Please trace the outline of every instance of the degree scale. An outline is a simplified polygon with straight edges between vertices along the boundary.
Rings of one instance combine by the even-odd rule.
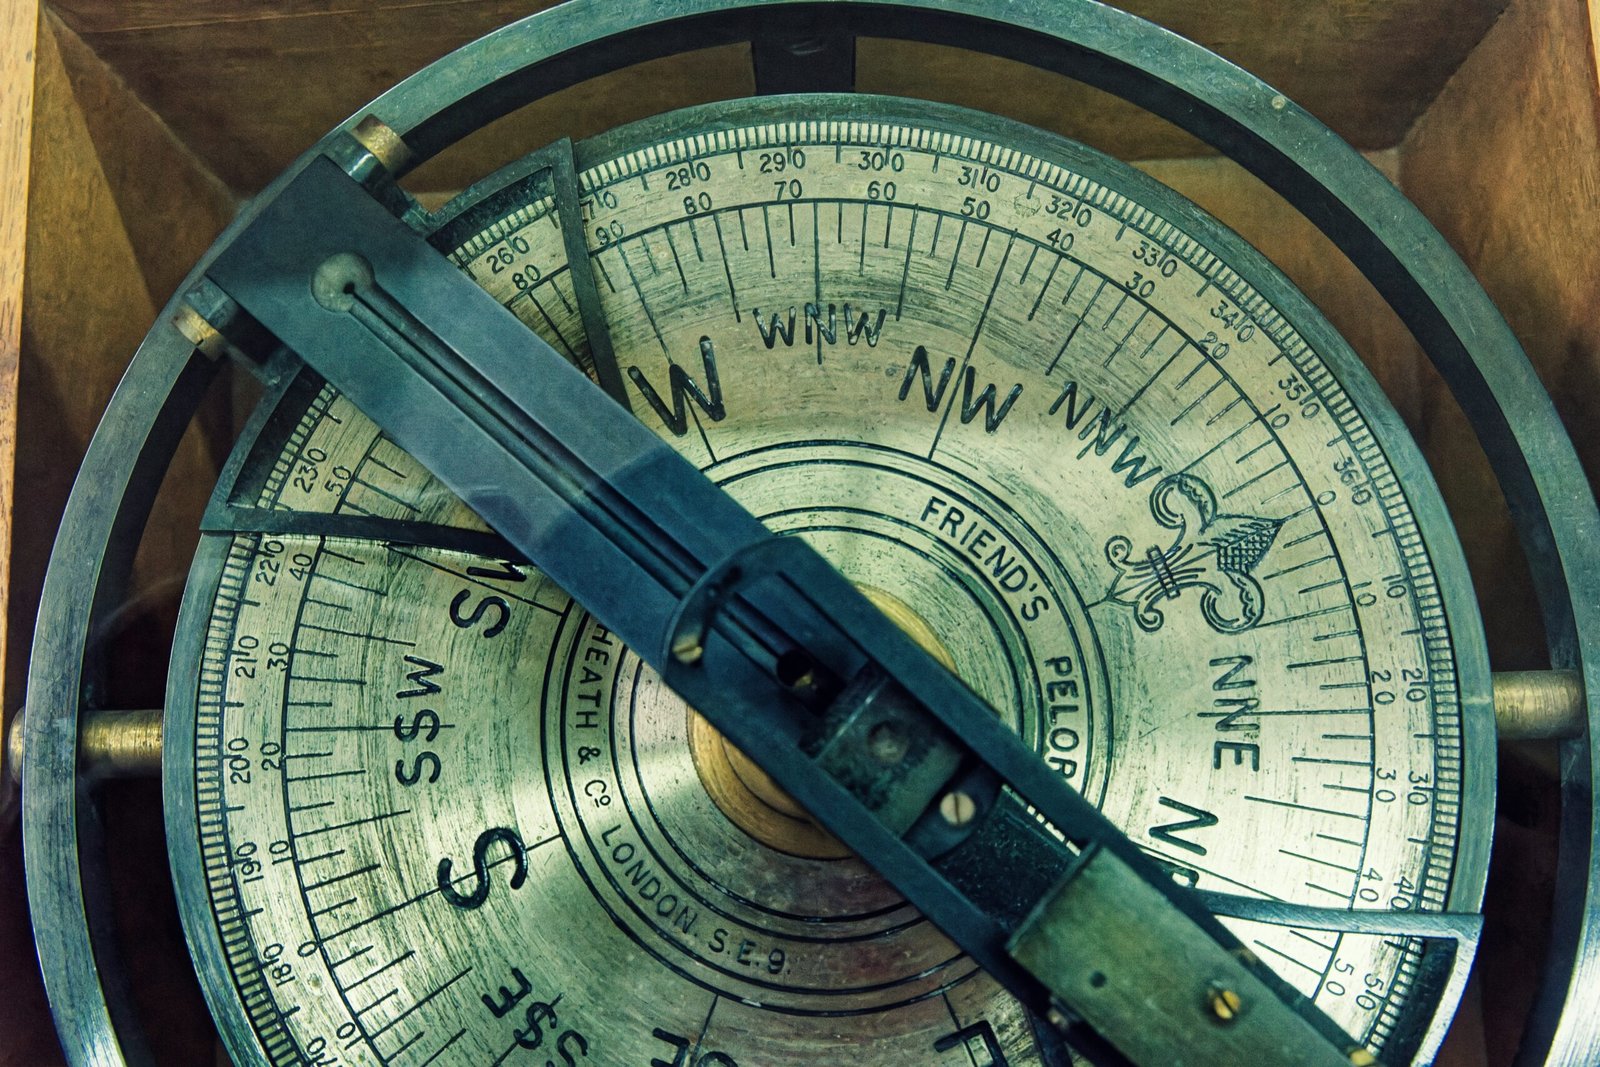
[[[529,564],[562,537],[505,525],[522,513],[437,423],[451,412],[367,393],[307,341],[250,278],[274,276],[281,233],[314,246],[378,212],[404,255],[425,243],[472,281],[767,526],[811,545],[934,660],[955,672],[1052,773],[1125,832],[1175,894],[1218,911],[1244,947],[1353,1040],[1329,1044],[1343,1063],[1430,1056],[1471,959],[1491,798],[1487,669],[1469,586],[1426,467],[1345,344],[1261,257],[1166,189],[1087,149],[990,116],[922,103],[838,94],[849,46],[800,49],[779,5],[754,47],[763,88],[816,91],[707,106],[534,152],[428,216],[391,183],[403,169],[528,95],[544,57],[571,48],[594,71],[698,41],[753,35],[746,6],[689,5],[648,14],[566,7],[500,32],[387,95],[303,160],[224,238],[134,366],[159,412],[108,420],[107,442],[180,415],[212,360],[228,349],[267,386],[214,498],[189,585],[167,700],[164,763],[173,863],[192,949],[230,1054],[245,1062],[819,1062],[1067,1062],[1069,1040],[1092,1059],[1120,1062],[1078,1019],[1114,1035],[1126,1008],[1096,1009],[1040,976],[1054,997],[1025,1009],[845,847],[768,777],[757,746],[746,757],[617,639],[630,619],[583,611]],[[1392,298],[1423,339],[1446,351],[1472,335],[1478,387],[1509,389],[1521,354],[1469,278],[1373,172],[1332,148],[1300,148],[1312,120],[1258,82],[1123,15],[1078,4],[1047,15],[840,5],[828,11],[841,31],[987,43],[1151,105],[1204,85],[1210,99],[1178,117],[1245,156],[1375,268],[1426,261]],[[472,315],[442,299],[414,304],[367,246],[306,260],[298,289],[309,307],[353,318],[394,353],[457,352],[503,396],[520,395],[471,349]],[[69,1055],[118,1055],[84,948],[45,959]],[[70,834],[71,804],[51,804],[49,726],[30,710],[27,776],[30,884],[43,887]],[[1277,1005],[1200,974],[1193,1026],[1158,1048],[1219,1062],[1206,1044]],[[951,772],[904,832],[989,824],[1042,798],[957,786]],[[695,579],[672,637],[736,617],[745,588]],[[1013,933],[1079,876],[1029,861],[1014,870]],[[1526,416],[1501,430],[1537,442],[1533,485],[1580,484],[1550,426]],[[997,856],[943,844],[947,882],[983,887]],[[899,766],[922,731],[872,733],[882,763]],[[1533,510],[1559,552],[1593,506],[1576,516]],[[35,888],[35,922],[47,931],[70,898]],[[580,423],[616,406],[592,389],[570,394]],[[1594,599],[1548,589],[1580,629]],[[688,489],[634,477],[670,513]],[[1551,1062],[1582,1062],[1583,1039],[1556,1034]],[[696,670],[694,642],[648,649]],[[1088,987],[1118,989],[1122,973],[1088,970]],[[55,668],[28,695],[78,683]]]

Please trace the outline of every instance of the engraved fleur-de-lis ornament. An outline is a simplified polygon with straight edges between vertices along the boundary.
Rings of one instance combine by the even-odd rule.
[[[1253,573],[1269,551],[1283,522],[1279,520],[1246,515],[1219,514],[1215,493],[1202,479],[1188,474],[1173,474],[1162,479],[1152,490],[1149,503],[1152,516],[1160,526],[1176,531],[1168,545],[1153,544],[1136,553],[1132,539],[1119,534],[1106,541],[1105,556],[1118,571],[1108,590],[1106,600],[1132,607],[1136,623],[1148,633],[1160,629],[1166,619],[1159,602],[1179,599],[1185,590],[1198,589],[1201,616],[1219,633],[1236,633],[1252,628],[1263,618],[1264,594]]]

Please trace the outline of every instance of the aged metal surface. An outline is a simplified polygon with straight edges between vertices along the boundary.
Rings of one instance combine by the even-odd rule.
[[[1272,297],[1205,270],[1213,253],[1255,276],[1261,264],[1133,173],[1016,128],[905,109],[886,100],[844,106],[820,100],[704,111],[583,146],[582,188],[604,315],[642,418],[779,528],[808,535],[863,586],[891,585],[950,651],[958,670],[1065,776],[1188,878],[1299,901],[1442,909],[1456,851],[1438,816],[1458,805],[1459,751],[1409,739],[1457,732],[1455,681],[1424,635],[1446,642],[1428,563],[1366,527],[1413,522],[1378,452],[1348,444],[1364,434],[1313,347],[1353,376],[1353,362],[1312,318],[1313,346],[1279,316],[1306,314],[1269,274]],[[681,1035],[695,1013],[716,1013],[703,1039],[732,1058],[807,1061],[822,1038],[813,998],[864,1012],[854,1040],[880,1062],[920,1062],[941,1037],[908,986],[901,1001],[866,991],[911,980],[862,968],[865,957],[742,914],[752,904],[820,919],[859,903],[868,881],[856,864],[818,864],[752,843],[698,782],[682,706],[528,573],[419,546],[417,531],[476,522],[335,394],[296,390],[245,467],[261,473],[226,499],[261,512],[375,512],[392,520],[389,550],[266,530],[237,538],[197,586],[219,591],[190,610],[206,637],[195,721],[200,791],[202,841],[282,842],[281,863],[235,878],[213,869],[210,911],[266,909],[251,937],[319,946],[292,966],[336,985],[426,992],[460,973],[519,972],[569,1005],[584,1040],[626,1059],[650,1055],[656,1030]],[[552,202],[516,171],[451,207],[437,245],[558,348],[581,346]],[[1375,936],[1261,929],[1250,936],[1345,1025],[1381,1047],[1416,964]],[[528,857],[527,883],[491,892],[457,922],[446,898],[388,910],[431,885],[441,861],[503,829],[490,858]],[[1036,1057],[1031,1037],[971,981],[943,987],[950,962],[921,978],[954,997],[961,1027],[988,1021],[1011,1063]],[[613,962],[624,950],[565,885],[573,869],[652,957],[621,997]],[[464,977],[380,1036],[452,1035],[476,994]],[[919,929],[851,932],[921,972],[939,956]],[[251,1013],[263,1033],[309,1026],[332,1001]],[[466,931],[480,920],[517,923],[518,959],[491,960],[490,938]],[[417,949],[407,931],[441,908],[436,950]],[[311,858],[343,849],[290,892],[305,834]],[[464,1050],[504,1028],[490,1012],[457,1039]],[[733,938],[767,952],[753,977]],[[788,1008],[785,1016],[749,1016],[750,1000]],[[1142,217],[1099,182],[1160,212]],[[232,969],[257,976],[248,952]]]
[[[1158,910],[1145,908],[1159,928],[1160,953],[1140,951],[1148,942],[1133,936],[1106,901],[1119,899],[1153,903],[1150,889],[1112,855],[1098,850],[1084,854],[1076,870],[1042,902],[1015,936],[1015,951],[1042,972],[1056,975],[1054,988],[1064,1001],[1081,1006],[1091,1021],[1128,1016],[1142,1020],[1137,1039],[1172,1067],[1221,1063],[1284,1063],[1305,1055],[1299,1020],[1237,960],[1210,961],[1190,930],[1163,921]],[[1370,1051],[1350,1043],[1344,1047],[1323,1046],[1318,1061],[1333,1067],[1374,1064]]]

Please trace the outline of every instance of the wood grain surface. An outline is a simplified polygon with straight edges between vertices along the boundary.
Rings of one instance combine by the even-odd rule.
[[[22,305],[35,66],[34,58],[39,12],[36,0],[18,0],[0,7],[0,560],[10,560],[13,533],[11,520],[16,439],[16,388],[22,329]],[[15,806],[15,791],[4,770],[4,746],[0,744],[0,832],[11,823]],[[10,705],[0,703],[0,740],[11,723]],[[7,634],[4,613],[0,611],[0,663],[4,662]],[[0,571],[0,603],[4,602],[5,575]]]
[[[74,471],[119,373],[153,317],[154,309],[73,89],[47,13],[40,24],[24,299],[18,392],[18,456],[8,614],[20,637],[30,631],[44,564]],[[21,704],[28,643],[24,638],[8,649],[6,706]]]
[[[1405,141],[1401,151],[1401,184],[1468,263],[1518,334],[1567,423],[1593,481],[1600,467],[1600,273],[1600,144],[1594,37],[1598,6],[1593,0],[1516,0]],[[1424,415],[1424,442],[1461,524],[1484,606],[1496,669],[1545,666],[1542,632],[1526,588],[1508,580],[1503,567],[1521,557],[1492,479],[1464,420],[1440,382],[1430,388]]]
[[[197,258],[236,211],[237,200],[228,189],[124,82],[120,75],[52,13],[49,18],[77,102],[152,302],[159,306],[166,301]]]
[[[76,469],[105,404],[157,309],[151,290],[172,287],[233,212],[232,200],[49,10],[39,20],[25,221],[27,256],[21,265],[21,324],[14,389],[6,389],[5,402],[15,401],[16,444],[15,492],[5,496],[14,535],[6,593],[10,632],[3,707],[16,708],[22,700],[32,623],[48,552]],[[128,605],[109,625],[148,634],[142,673],[153,678],[158,695],[129,693],[128,700],[159,700],[161,647],[193,548],[197,515],[212,484],[221,454],[212,439],[227,415],[225,404],[214,404],[185,438],[159,504],[171,517],[148,534],[139,551]],[[0,998],[0,1065],[22,1067],[61,1062],[27,930],[15,823],[0,827],[0,959],[8,995]],[[133,943],[180,945],[170,887],[161,858],[158,795],[110,813],[112,849],[142,841],[138,859],[117,865],[120,932]],[[156,1042],[182,1054],[165,1062],[193,1062],[198,1049],[209,1059],[212,1038],[189,1023],[202,1008],[182,951],[140,962]],[[134,212],[144,213],[137,226],[125,221]]]
[[[54,8],[225,182],[244,193],[259,188],[313,140],[397,79],[498,25],[548,5],[548,0],[384,0],[370,3],[288,0],[58,0]],[[1251,0],[1198,4],[1185,0],[1135,0],[1123,6],[1204,44],[1278,86],[1362,149],[1394,146],[1504,7],[1506,0],[1331,0],[1315,3]],[[860,48],[861,88],[964,102],[1074,136],[1120,155],[1153,158],[1195,154],[1203,148],[1171,127],[1122,105],[1105,108],[1091,91],[1011,62],[976,58],[960,51],[867,41]],[[568,100],[579,102],[578,133],[595,131],[587,116],[628,110],[629,101],[646,101],[652,109],[698,99],[728,71],[721,62],[680,56],[647,74],[598,79]],[[548,140],[559,111],[537,109],[514,127],[535,137],[529,148]],[[464,170],[440,172],[433,188],[459,188]]]
[[[1515,0],[1400,147],[1402,185],[1463,257],[1516,331],[1556,403],[1593,481],[1600,472],[1600,183],[1600,95],[1595,44],[1600,22],[1597,0]],[[1509,1062],[1534,986],[1548,931],[1556,803],[1551,751],[1502,744],[1495,854],[1491,865],[1488,906],[1499,919],[1489,927],[1480,955],[1485,973],[1495,976],[1481,983],[1490,1063]],[[1496,669],[1547,666],[1541,621],[1527,584],[1526,567],[1497,487],[1464,417],[1437,376],[1428,375],[1423,398],[1423,442],[1457,521],[1475,578]]]
[[[16,389],[22,333],[23,289],[35,84],[35,46],[39,13],[36,0],[15,0],[0,6],[0,559],[9,560],[13,541],[13,474],[16,445]],[[0,1002],[0,1067],[12,1067],[51,1062],[57,1054],[52,1028],[39,1022],[48,1012],[37,974],[25,900],[16,788],[7,771],[0,768],[0,972],[6,992]],[[0,739],[12,723],[12,704],[0,701]],[[5,614],[0,611],[0,663],[3,659],[7,634]],[[0,600],[8,587],[8,575],[0,570]]]
[[[18,393],[18,460],[16,470],[15,536],[7,611],[16,639],[7,651],[6,706],[20,704],[32,620],[49,548],[78,464],[109,397],[156,312],[155,286],[172,287],[232,213],[230,199],[195,194],[207,184],[168,132],[121,89],[109,68],[74,40],[72,33],[48,12],[41,21]],[[141,552],[139,589],[180,582],[194,535],[154,528]],[[203,430],[193,430],[168,481],[187,485],[191,502],[174,513],[174,529],[196,513],[219,461]],[[116,139],[97,142],[95,127]],[[131,227],[126,218],[136,212],[142,217]]]

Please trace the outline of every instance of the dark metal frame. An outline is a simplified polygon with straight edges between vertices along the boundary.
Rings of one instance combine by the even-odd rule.
[[[1584,567],[1600,538],[1600,519],[1573,449],[1516,340],[1458,258],[1390,183],[1310,116],[1256,79],[1209,53],[1134,17],[1082,0],[999,5],[975,0],[790,3],[783,0],[667,0],[640,12],[629,6],[579,0],[495,32],[391,90],[370,107],[424,159],[490,120],[555,89],[641,60],[714,44],[753,39],[767,57],[764,84],[783,87],[805,70],[782,62],[786,42],[815,37],[821,27],[835,41],[866,35],[959,45],[1053,70],[1127,98],[1214,144],[1275,188],[1334,240],[1384,294],[1439,367],[1477,428],[1517,521],[1546,620],[1553,666],[1581,671],[1589,694],[1600,694],[1600,572]],[[25,827],[30,896],[49,993],[72,1062],[114,1064],[139,1050],[122,1047],[115,1024],[123,1013],[100,974],[115,969],[104,938],[96,939],[79,822],[89,814],[75,776],[78,709],[92,704],[95,622],[117,602],[130,554],[172,450],[209,376],[209,363],[164,320],[147,337],[91,446],[55,547],[35,642],[26,724]],[[1600,700],[1590,696],[1590,733],[1563,750],[1563,825],[1556,919],[1546,985],[1524,1041],[1523,1062],[1586,1063],[1600,1030],[1593,1013],[1563,1011],[1578,989],[1593,989],[1600,978],[1600,919],[1591,903],[1600,893],[1600,871],[1593,871],[1592,727],[1600,724]],[[263,194],[217,245],[224,248],[311,158],[309,153]],[[1471,616],[1470,590],[1460,572],[1444,588],[1454,626]],[[1464,757],[1469,766],[1492,764],[1492,736],[1481,729]],[[1481,724],[1491,712],[1486,691],[1462,711]],[[1464,643],[1457,653],[1485,672],[1481,644]],[[1487,858],[1464,847],[1457,869],[1481,870]],[[1437,505],[1418,519],[1435,531],[1449,528]],[[819,65],[837,82],[840,62]]]

